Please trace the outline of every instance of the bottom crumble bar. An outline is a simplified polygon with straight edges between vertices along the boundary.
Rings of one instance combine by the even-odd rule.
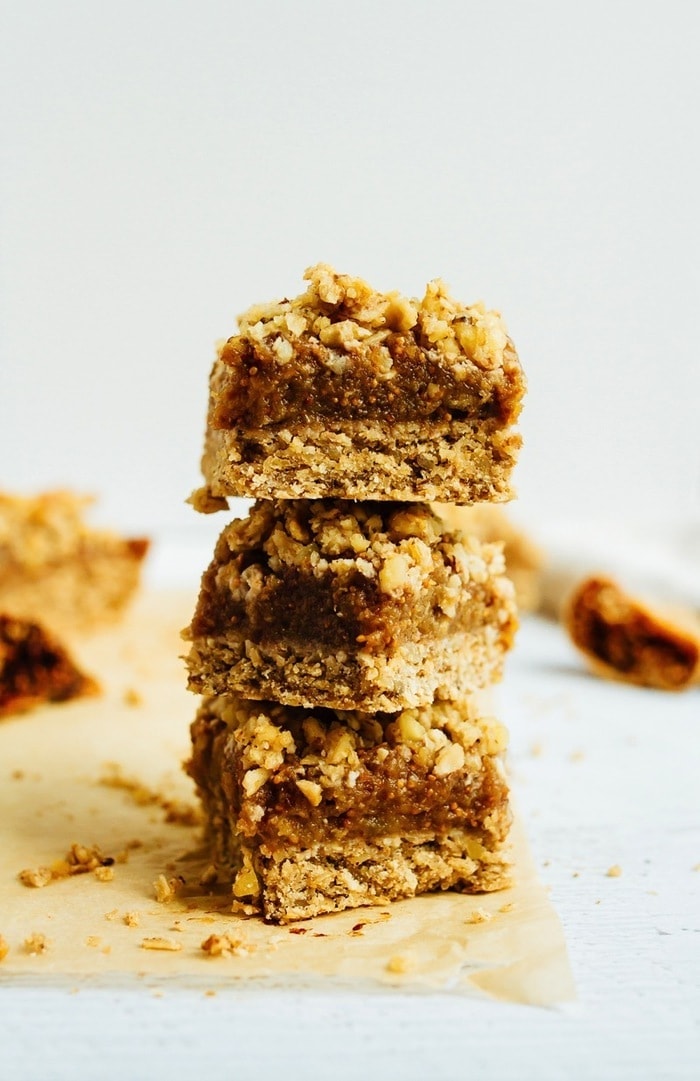
[[[219,873],[233,881],[234,910],[261,912],[268,921],[285,922],[364,905],[382,904],[426,892],[451,889],[469,892],[493,891],[509,885],[508,857],[504,847],[511,822],[503,759],[507,738],[504,727],[493,718],[480,716],[474,699],[376,715],[354,711],[314,710],[222,696],[205,699],[192,726],[193,753],[187,769],[196,783],[205,809],[209,840]]]

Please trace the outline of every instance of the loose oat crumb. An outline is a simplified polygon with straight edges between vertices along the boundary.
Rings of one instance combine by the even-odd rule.
[[[176,942],[172,939],[161,936],[151,936],[143,939],[140,944],[141,948],[148,950],[177,952],[182,949],[181,943]]]
[[[206,998],[207,997],[215,997],[218,993],[214,990],[209,989],[211,990],[206,990],[204,993]]]
[[[156,900],[160,903],[169,903],[175,899],[177,891],[177,879],[167,879],[164,874],[160,874],[153,884]]]
[[[11,779],[16,780],[23,780],[25,777],[25,772],[20,769],[14,769],[10,775]]]
[[[121,772],[121,767],[115,763],[108,763],[105,772],[99,779],[97,783],[105,787],[117,789],[127,792],[138,806],[156,806],[164,812],[166,822],[185,826],[192,826],[201,824],[202,818],[201,810],[197,807],[166,796],[162,793],[150,788],[138,780],[127,777]]]
[[[90,846],[74,843],[64,858],[55,860],[53,864],[49,867],[42,866],[34,869],[25,869],[19,872],[18,877],[22,884],[29,887],[41,888],[51,883],[71,876],[93,872],[107,881],[113,876],[103,873],[110,870],[114,861],[112,857],[104,855],[97,845]]]
[[[0,962],[6,958],[9,953],[10,948],[5,938],[0,934]]]
[[[516,906],[515,902],[508,902],[499,907],[498,911],[503,914],[508,913],[514,910]]]
[[[113,921],[119,918],[119,909],[115,908],[104,914],[105,918],[110,921]]]
[[[131,910],[124,913],[123,922],[130,927],[138,927],[140,923],[140,912],[133,910]]]
[[[583,761],[585,757],[585,753],[581,750],[577,750],[572,752],[569,756],[569,760],[573,763]]]
[[[208,956],[213,957],[246,956],[254,950],[254,947],[237,938],[229,932],[220,935],[212,934],[201,943],[201,948]]]
[[[606,875],[608,877],[620,877],[622,874],[622,869],[619,864],[615,864],[608,868]]]
[[[395,955],[390,958],[386,964],[386,970],[393,974],[405,974],[409,969],[407,958],[402,955]]]
[[[490,921],[493,917],[491,913],[482,908],[475,908],[469,915],[464,922],[471,924],[476,924]]]
[[[51,882],[54,877],[50,868],[46,867],[40,867],[35,869],[25,869],[19,872],[18,877],[20,882],[27,887],[42,888]]]
[[[114,868],[111,866],[100,866],[95,868],[93,874],[99,881],[106,882],[114,880]]]
[[[101,943],[101,938],[97,935],[90,935],[85,939],[85,944],[90,947],[99,947]]]
[[[125,704],[131,707],[137,707],[143,705],[143,697],[135,688],[130,687],[125,689],[123,696],[123,700]]]
[[[541,742],[537,741],[538,742],[533,742],[530,748],[530,755],[533,757],[540,757],[543,752],[543,746]]]
[[[49,947],[49,942],[46,936],[42,933],[34,932],[25,939],[23,944],[25,952],[31,955],[40,955],[46,953]]]

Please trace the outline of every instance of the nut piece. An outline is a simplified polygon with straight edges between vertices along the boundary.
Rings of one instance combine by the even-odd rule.
[[[322,797],[322,788],[318,783],[306,780],[297,780],[296,785],[312,806],[316,807],[321,803]]]
[[[436,776],[445,776],[460,769],[464,766],[465,758],[464,748],[460,744],[452,743],[441,749],[437,756],[435,761],[434,772]]]

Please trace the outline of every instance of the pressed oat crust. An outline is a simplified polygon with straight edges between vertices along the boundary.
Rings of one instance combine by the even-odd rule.
[[[526,384],[517,356],[499,315],[480,304],[465,306],[452,298],[440,280],[429,283],[422,301],[374,291],[367,283],[320,264],[307,270],[308,291],[296,298],[252,308],[239,319],[239,333],[222,344],[212,371],[206,440],[202,466],[206,487],[193,501],[200,510],[213,510],[222,497],[383,499],[457,502],[502,501],[511,497],[510,476],[521,442],[515,428]]]
[[[223,696],[204,700],[192,728],[193,754],[187,769],[195,781],[205,809],[208,835],[220,878],[233,878],[234,907],[283,922],[362,905],[380,904],[430,891],[452,889],[474,892],[499,889],[508,884],[508,859],[504,847],[510,821],[507,786],[502,760],[507,738],[504,727],[492,718],[483,717],[474,702],[445,703],[394,714],[368,714],[357,711],[308,710]]]
[[[144,538],[124,539],[111,532],[87,528],[84,519],[85,510],[92,500],[69,491],[55,490],[28,497],[0,493],[0,611],[23,619],[36,620],[60,633],[84,632],[109,623],[120,617],[138,587],[144,558],[150,543]]]
[[[188,659],[191,689],[204,694],[239,694],[252,699],[273,699],[290,705],[321,705],[337,709],[392,710],[430,703],[434,697],[451,698],[480,688],[500,678],[505,654],[512,644],[516,625],[512,583],[505,577],[501,546],[483,543],[460,533],[450,533],[428,506],[409,504],[293,501],[258,501],[246,519],[229,523],[219,539],[212,564],[204,575],[197,608],[188,634],[192,643]]]

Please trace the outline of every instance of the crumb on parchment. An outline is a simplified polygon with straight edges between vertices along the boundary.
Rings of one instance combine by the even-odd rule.
[[[172,939],[167,938],[163,936],[150,936],[143,939],[140,944],[141,948],[154,951],[175,952],[182,950],[182,945]]]
[[[107,763],[104,772],[97,782],[100,786],[121,790],[129,794],[138,806],[158,806],[164,813],[166,822],[184,826],[193,826],[201,824],[202,816],[199,807],[168,797],[163,793],[149,787],[136,779],[124,776],[118,763]]]
[[[622,869],[619,864],[615,864],[608,868],[606,872],[606,876],[613,878],[620,877],[622,874]]]
[[[19,881],[27,887],[42,888],[53,882],[80,874],[93,873],[100,881],[110,881],[114,876],[113,865],[115,861],[114,857],[104,855],[97,845],[89,846],[73,843],[64,858],[56,860],[49,866],[23,869],[18,874]]]
[[[49,947],[49,941],[43,933],[34,932],[26,937],[23,944],[25,952],[33,956],[43,954],[47,952]]]
[[[407,973],[409,969],[408,959],[402,955],[393,955],[387,962],[385,967],[387,971],[393,974],[401,975]]]
[[[201,949],[210,957],[246,956],[256,948],[228,932],[220,935],[212,934],[201,943]]]

